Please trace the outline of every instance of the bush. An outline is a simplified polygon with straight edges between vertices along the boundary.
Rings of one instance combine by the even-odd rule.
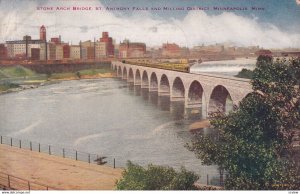
[[[243,68],[236,76],[237,77],[241,78],[252,79],[253,75],[253,71]]]
[[[118,190],[193,190],[197,188],[193,184],[200,178],[192,172],[188,171],[182,167],[180,172],[176,172],[173,168],[169,167],[159,166],[150,164],[147,169],[128,161],[127,165],[127,169],[123,172],[123,176],[121,180],[119,180],[116,184]]]

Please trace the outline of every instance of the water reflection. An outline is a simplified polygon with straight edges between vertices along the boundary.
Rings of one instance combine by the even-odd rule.
[[[202,111],[202,104],[201,106],[193,107],[188,107],[186,108],[184,101],[170,101],[170,96],[159,96],[157,91],[151,91],[150,92],[148,88],[141,88],[141,86],[127,83],[128,89],[130,95],[138,96],[142,96],[142,97],[145,101],[150,103],[162,111],[169,111],[171,116],[174,120],[181,120],[185,119],[191,121],[201,120],[201,119],[205,118],[205,112]]]

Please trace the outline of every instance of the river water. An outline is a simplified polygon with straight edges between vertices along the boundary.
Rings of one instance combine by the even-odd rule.
[[[210,73],[214,74],[230,76],[234,76],[238,74],[243,68],[251,70],[255,69],[256,59],[252,58],[239,58],[241,59],[229,60],[217,61],[213,61],[201,62],[203,63],[193,65],[190,70],[193,73]]]
[[[168,97],[158,97],[156,93],[151,93],[138,87],[130,86],[124,81],[114,78],[106,78],[94,80],[83,80],[65,81],[60,83],[3,95],[0,95],[0,131],[1,135],[63,147],[67,147],[116,159],[116,165],[124,167],[128,159],[141,165],[154,164],[171,166],[178,169],[181,165],[199,174],[201,183],[205,183],[208,175],[210,180],[217,179],[219,175],[216,166],[203,166],[193,153],[187,150],[184,145],[192,140],[192,134],[187,128],[196,119],[201,119],[200,115],[193,119],[185,117],[182,103],[170,103]],[[212,129],[203,129],[199,132],[206,134],[213,134]]]

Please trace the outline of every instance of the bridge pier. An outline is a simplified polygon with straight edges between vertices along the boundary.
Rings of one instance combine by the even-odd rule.
[[[158,88],[156,87],[150,87],[149,90],[149,92],[158,92]]]
[[[141,88],[145,89],[149,89],[149,85],[148,85],[141,83]]]
[[[127,79],[127,83],[133,84],[134,86],[134,81],[131,79]]]
[[[168,91],[159,91],[158,94],[158,96],[170,96],[170,92]]]
[[[141,86],[141,80],[135,80],[134,83],[135,86]]]

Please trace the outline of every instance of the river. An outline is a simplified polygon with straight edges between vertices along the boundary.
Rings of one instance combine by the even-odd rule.
[[[103,78],[105,79],[64,81],[60,83],[3,95],[0,95],[0,131],[1,135],[63,147],[67,147],[116,159],[116,166],[125,167],[126,161],[130,160],[141,165],[153,164],[173,166],[177,169],[183,166],[195,172],[201,176],[200,183],[206,183],[208,174],[210,180],[215,181],[219,176],[216,166],[203,166],[200,160],[196,158],[193,152],[188,151],[184,145],[191,141],[192,135],[188,128],[194,119],[184,117],[184,109],[182,103],[170,103],[168,97],[157,97],[156,93],[151,93],[138,87],[129,86],[126,82],[115,78]],[[202,129],[203,134],[213,133],[211,129]]]
[[[214,74],[230,76],[234,76],[238,74],[243,68],[251,70],[255,69],[256,59],[252,58],[240,58],[238,59],[232,60],[212,61],[203,62],[198,64],[193,65],[190,69],[190,72],[195,73],[210,73]]]

